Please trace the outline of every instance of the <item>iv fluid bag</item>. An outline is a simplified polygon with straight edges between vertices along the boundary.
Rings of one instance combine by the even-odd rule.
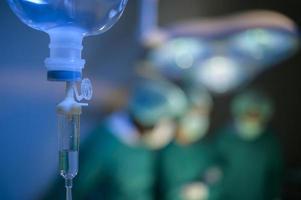
[[[7,0],[12,9],[21,20],[26,24],[35,29],[47,32],[51,29],[61,27],[73,27],[81,29],[84,35],[96,35],[104,32],[114,25],[117,22],[125,8],[127,0]]]

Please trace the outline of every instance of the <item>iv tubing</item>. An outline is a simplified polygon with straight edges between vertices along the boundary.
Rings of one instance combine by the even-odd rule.
[[[70,179],[66,178],[65,180],[66,194],[66,200],[72,200],[72,179]]]

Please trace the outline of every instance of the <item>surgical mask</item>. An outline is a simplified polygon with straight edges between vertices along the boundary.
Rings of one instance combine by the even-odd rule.
[[[260,122],[256,121],[245,120],[241,120],[236,122],[236,127],[238,131],[238,134],[244,139],[250,141],[254,140],[258,138],[263,134],[264,130],[264,126]]]
[[[197,114],[188,114],[181,119],[179,125],[179,134],[182,134],[182,138],[184,137],[186,142],[191,143],[203,138],[206,134],[208,130],[209,126],[209,118],[206,116],[201,115]]]
[[[175,125],[173,121],[169,120],[161,120],[153,129],[144,133],[142,137],[143,142],[150,148],[153,149],[159,149],[164,147],[165,146],[173,139],[175,131]]]

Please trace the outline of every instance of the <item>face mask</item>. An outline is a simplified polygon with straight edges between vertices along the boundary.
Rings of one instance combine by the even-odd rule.
[[[256,121],[252,121],[242,120],[236,123],[236,128],[237,126],[238,133],[243,139],[251,141],[252,140],[254,140],[258,138],[263,134],[264,130],[264,126],[260,123]]]
[[[168,120],[163,120],[150,131],[145,132],[142,139],[145,144],[152,149],[158,149],[162,148],[168,144],[172,139],[174,137],[175,129],[175,125],[172,121]]]
[[[190,114],[185,116],[180,120],[180,121],[179,125],[180,133],[185,140],[186,141],[189,143],[195,142],[205,136],[208,130],[209,126],[209,119],[208,117],[196,114]]]

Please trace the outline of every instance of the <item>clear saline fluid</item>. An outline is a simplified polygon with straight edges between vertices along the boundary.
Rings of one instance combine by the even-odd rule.
[[[78,171],[78,151],[63,150],[59,152],[60,166],[60,174],[66,179],[72,179],[77,175]]]
[[[47,31],[53,28],[62,27],[74,27],[82,30],[87,35],[92,35],[104,32],[117,22],[123,11],[128,0],[8,0],[11,7],[20,19],[26,24],[38,30]]]

